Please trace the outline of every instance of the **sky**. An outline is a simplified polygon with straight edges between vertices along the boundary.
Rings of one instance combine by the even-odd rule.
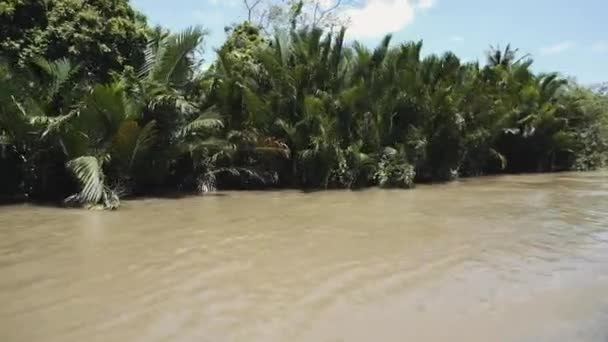
[[[519,49],[522,54],[530,54],[535,60],[534,67],[537,72],[559,72],[584,84],[591,84],[608,81],[608,0],[411,0],[345,0],[347,4],[342,11],[351,18],[351,24],[347,33],[348,40],[359,40],[371,47],[375,46],[386,33],[393,33],[393,44],[413,40],[424,40],[424,54],[452,51],[465,61],[485,61],[484,54],[491,45],[504,47],[508,44]],[[220,46],[225,38],[224,27],[245,20],[245,12],[240,0],[130,0],[134,7],[147,16],[150,23],[164,26],[176,31],[192,25],[200,25],[210,31],[205,44],[205,58],[208,62],[214,59],[214,50]]]

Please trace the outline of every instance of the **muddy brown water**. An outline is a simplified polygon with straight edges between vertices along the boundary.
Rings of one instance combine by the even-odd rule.
[[[117,213],[23,206],[0,207],[0,341],[440,341],[608,341],[608,173],[567,173],[559,174],[490,177],[473,179],[442,185],[421,186],[412,191],[386,190],[302,192],[231,192],[205,197],[128,201]]]

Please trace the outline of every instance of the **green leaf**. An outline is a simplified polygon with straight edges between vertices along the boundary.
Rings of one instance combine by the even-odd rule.
[[[141,76],[145,76],[163,84],[169,84],[176,77],[175,73],[180,67],[180,65],[189,64],[188,57],[192,55],[202,42],[206,32],[200,27],[190,27],[177,34],[166,37],[156,44],[150,44],[146,53],[146,61],[140,73]],[[184,80],[178,80],[179,83]]]
[[[218,130],[224,128],[224,124],[218,112],[213,109],[209,109],[202,114],[197,118],[191,122],[185,125],[180,132],[181,136],[185,136],[199,132],[204,131],[214,130]]]
[[[102,165],[96,157],[92,156],[82,156],[68,162],[66,166],[72,173],[78,181],[81,189],[79,193],[67,200],[75,200],[81,203],[92,204],[98,204],[103,198],[105,189],[104,176],[102,169]]]
[[[146,152],[148,152],[153,145],[156,140],[157,134],[156,123],[155,121],[151,121],[143,127],[139,132],[138,136],[129,161],[130,170],[137,159],[142,157]]]

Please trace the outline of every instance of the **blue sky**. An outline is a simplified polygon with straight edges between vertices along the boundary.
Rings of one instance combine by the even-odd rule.
[[[516,0],[498,1],[476,0],[350,0],[350,5],[343,10],[353,19],[348,35],[350,39],[358,39],[371,46],[378,42],[384,33],[394,32],[393,42],[423,39],[425,53],[441,53],[450,49],[465,60],[483,60],[484,53],[490,45],[505,46],[508,42],[522,52],[531,54],[535,60],[535,69],[539,71],[558,71],[568,76],[575,76],[581,83],[588,84],[608,81],[608,0]],[[244,20],[245,16],[240,0],[131,0],[132,4],[154,24],[160,24],[174,30],[193,25],[201,25],[211,31],[206,43],[208,61],[213,58],[213,50],[224,41],[224,26]]]

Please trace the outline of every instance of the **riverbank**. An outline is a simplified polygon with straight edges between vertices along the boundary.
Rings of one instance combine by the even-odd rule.
[[[358,188],[348,189],[296,188],[283,188],[277,187],[254,189],[223,189],[211,192],[204,193],[196,192],[177,192],[169,189],[156,191],[149,194],[144,194],[128,196],[124,196],[121,200],[121,202],[153,199],[182,199],[203,196],[221,196],[228,192],[245,192],[258,193],[291,192],[313,193],[329,191],[361,191],[377,189],[383,189],[377,186],[367,186]],[[467,182],[486,179],[498,179],[501,177],[518,176],[551,175],[557,174],[561,175],[594,174],[600,174],[608,171],[605,169],[593,171],[562,171],[547,173],[492,174],[468,177],[463,177],[450,181],[416,183],[410,188],[400,190],[407,191],[420,186],[430,186],[463,182]],[[31,201],[22,195],[18,197],[0,197],[0,206],[8,206],[28,203],[33,205],[60,208],[82,208],[92,210],[116,210],[120,208],[120,201],[116,206],[109,208],[102,205],[88,205],[83,207],[70,203],[66,203],[62,201],[42,200],[35,200]],[[391,188],[383,188],[387,191]]]

